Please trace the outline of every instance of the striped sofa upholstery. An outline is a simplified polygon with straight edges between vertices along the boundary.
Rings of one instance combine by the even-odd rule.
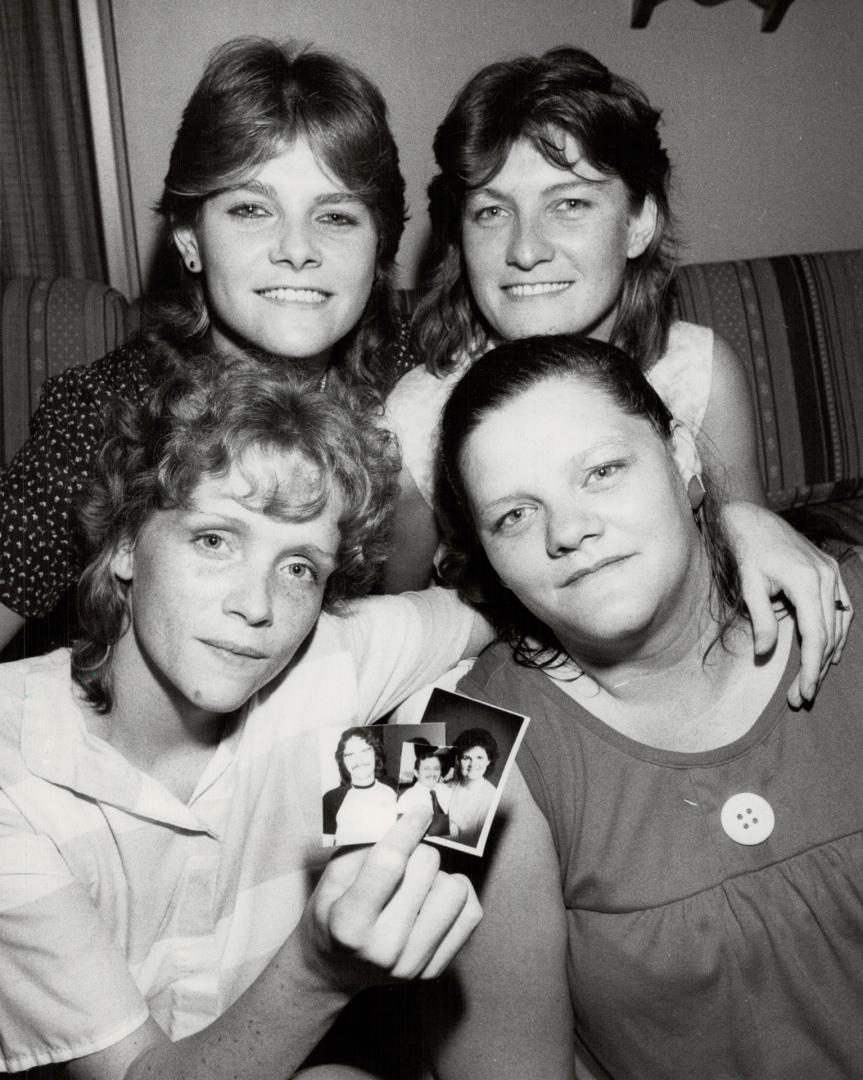
[[[760,465],[771,505],[813,536],[837,535],[860,544],[863,540],[863,249],[684,266],[677,273],[678,312],[683,319],[707,325],[727,340],[747,366],[757,415]]]

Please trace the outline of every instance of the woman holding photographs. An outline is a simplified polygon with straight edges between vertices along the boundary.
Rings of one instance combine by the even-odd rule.
[[[799,662],[795,617],[788,609],[779,620],[777,647],[756,662],[736,565],[696,442],[665,406],[631,358],[609,344],[564,335],[505,344],[476,362],[455,388],[443,415],[441,507],[451,545],[442,571],[465,595],[484,601],[500,635],[458,686],[467,695],[532,715],[514,779],[504,799],[505,824],[486,868],[483,926],[461,964],[461,1026],[442,1048],[440,1076],[571,1076],[574,1038],[578,1075],[653,1080],[686,1076],[855,1077],[863,1056],[863,801],[857,767],[863,755],[863,634],[852,625],[844,662],[830,670],[810,710],[793,709],[786,694]],[[863,567],[855,554],[842,566],[856,600],[863,594]],[[525,1016],[525,998],[544,1003]]]
[[[19,1074],[56,1064],[78,1080],[131,1080],[138,1077],[266,1080],[294,1075],[349,1000],[367,985],[438,976],[480,919],[476,897],[466,879],[440,872],[438,852],[421,842],[430,816],[410,811],[375,844],[326,856],[320,836],[320,733],[334,724],[347,728],[346,754],[372,749],[351,722],[373,720],[489,640],[481,621],[446,589],[411,596],[365,598],[382,559],[398,464],[389,437],[364,414],[274,364],[244,358],[192,357],[139,407],[125,406],[100,457],[99,477],[82,511],[91,554],[79,588],[83,629],[75,648],[0,666],[0,949],[7,978],[0,979],[0,1071]],[[374,780],[374,751],[353,770],[358,781]],[[322,1068],[315,1077],[345,1076]]]
[[[382,96],[363,74],[336,56],[251,37],[217,48],[183,112],[158,208],[164,222],[173,287],[162,281],[163,303],[151,331],[88,367],[73,368],[47,381],[28,441],[0,478],[0,646],[6,643],[27,618],[47,613],[81,570],[73,507],[92,471],[102,441],[104,410],[117,400],[141,403],[161,380],[164,362],[182,362],[200,352],[269,354],[328,390],[345,387],[364,405],[375,406],[392,383],[406,352],[406,330],[396,315],[391,276],[405,217],[404,186]]]

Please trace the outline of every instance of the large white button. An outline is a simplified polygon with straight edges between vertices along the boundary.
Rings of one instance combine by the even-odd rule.
[[[774,813],[769,803],[759,795],[751,793],[740,793],[734,795],[727,800],[721,811],[721,823],[724,830],[731,839],[743,845],[756,845],[767,839],[772,833],[775,823]]]

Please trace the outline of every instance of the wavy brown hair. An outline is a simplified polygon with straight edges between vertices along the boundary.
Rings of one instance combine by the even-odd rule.
[[[608,395],[625,414],[644,418],[667,446],[672,438],[672,415],[634,360],[613,345],[577,335],[547,335],[506,343],[486,353],[460,378],[445,407],[441,424],[436,499],[447,550],[438,569],[446,583],[457,588],[462,598],[485,612],[501,638],[511,644],[517,661],[528,666],[553,667],[565,661],[567,655],[553,632],[500,583],[478,536],[464,482],[461,458],[468,439],[487,417],[533,387],[552,379],[578,380]],[[707,473],[701,473],[706,495],[695,518],[711,571],[711,603],[720,628],[717,640],[722,641],[734,622],[745,613],[737,564],[720,521],[720,501]]]
[[[253,449],[301,459],[317,479],[317,488],[304,503],[298,503],[292,482],[296,468],[286,470],[286,483],[258,490],[251,475],[252,494],[266,514],[293,522],[317,517],[334,491],[341,499],[340,538],[336,566],[324,589],[323,610],[335,610],[339,601],[368,593],[388,552],[390,517],[396,494],[399,459],[393,437],[352,406],[345,394],[320,391],[275,361],[201,355],[162,369],[162,383],[144,405],[118,404],[99,458],[98,474],[80,508],[79,519],[90,557],[79,582],[78,603],[82,635],[72,649],[72,675],[99,712],[111,710],[111,662],[114,646],[128,627],[128,586],[111,571],[112,557],[123,543],[133,543],[145,523],[159,510],[189,506],[201,479],[224,475]]]
[[[406,217],[403,179],[383,97],[375,85],[360,71],[338,56],[296,44],[243,36],[215,49],[186,107],[174,143],[162,196],[155,209],[165,220],[163,261],[170,272],[159,283],[154,316],[173,325],[181,336],[200,343],[211,323],[199,276],[188,273],[170,238],[173,227],[194,225],[205,201],[225,188],[241,182],[298,136],[306,138],[319,161],[369,208],[378,236],[376,276],[361,322],[333,349],[333,379],[377,397],[393,381],[389,347],[399,333],[392,279],[395,260]]]
[[[628,262],[617,317],[609,340],[650,366],[664,352],[672,311],[671,279],[674,247],[673,222],[668,199],[670,164],[657,132],[660,116],[637,85],[613,73],[586,50],[561,46],[538,57],[526,56],[489,65],[478,72],[458,94],[435,135],[434,152],[439,171],[428,186],[431,242],[424,293],[414,317],[414,335],[418,353],[433,374],[445,374],[461,353],[480,352],[489,345],[489,331],[469,292],[461,244],[462,212],[468,194],[498,174],[515,142],[526,139],[551,165],[571,169],[560,135],[573,136],[586,160],[601,173],[622,179],[635,212],[651,196],[657,207],[657,228],[645,252]]]

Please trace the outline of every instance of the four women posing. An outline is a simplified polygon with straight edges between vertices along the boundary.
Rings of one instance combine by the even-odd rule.
[[[405,214],[397,156],[380,95],[364,76],[337,58],[253,39],[217,49],[183,116],[159,208],[180,265],[177,289],[146,337],[48,383],[30,440],[5,473],[0,625],[7,640],[25,617],[46,609],[78,572],[72,508],[95,466],[107,402],[134,405],[157,426],[123,437],[149,454],[141,469],[176,458],[169,431],[201,412],[214,385],[239,408],[219,373],[182,382],[197,353],[222,354],[226,369],[274,387],[284,363],[315,398],[350,396],[354,410],[384,417],[399,437],[403,459],[401,498],[384,582],[394,592],[428,583],[440,535],[433,504],[436,431],[444,405],[442,507],[450,550],[439,566],[467,597],[487,605],[502,641],[469,676],[468,690],[534,716],[510,815],[488,879],[489,917],[462,958],[465,993],[497,981],[518,996],[530,985],[553,1003],[529,1038],[512,1025],[514,1075],[567,1075],[572,1017],[558,991],[566,957],[581,1057],[616,1076],[725,1075],[781,1076],[792,1050],[815,1076],[854,1054],[833,999],[812,1004],[780,945],[806,938],[804,973],[826,971],[852,1009],[859,1008],[858,965],[830,948],[860,917],[850,895],[860,822],[849,776],[837,813],[805,786],[806,761],[839,776],[860,749],[843,705],[856,671],[848,662],[818,696],[823,725],[784,708],[814,696],[825,661],[839,657],[851,610],[837,567],[763,508],[747,382],[736,357],[709,330],[672,320],[668,160],[657,135],[658,116],[638,89],[575,48],[484,68],[459,95],[434,140],[440,173],[430,185],[434,273],[416,314],[415,345],[425,365],[405,375],[382,407],[408,352],[389,281]],[[275,452],[259,425],[243,448],[222,423],[218,455],[192,464],[186,487],[163,474],[139,522],[103,546],[99,570],[120,596],[108,640],[91,635],[72,660],[88,737],[108,744],[180,806],[202,796],[211,760],[227,762],[261,680],[219,699],[224,666],[308,671],[327,575],[351,572],[369,587],[371,534],[348,551],[346,509],[355,479],[384,497],[389,465],[369,459],[349,482],[322,450],[280,433]],[[328,1015],[377,973],[436,974],[476,921],[471,896],[426,865],[415,909],[398,912],[408,964],[370,952],[355,977],[339,933],[302,893],[278,934],[210,1005],[209,1016],[181,1023],[202,1036],[171,1051],[133,985],[125,983],[116,1044],[78,1037],[77,1075],[192,1075],[220,1037],[245,1024],[250,1000],[294,1008],[277,976],[279,958],[318,988]],[[177,662],[154,613],[159,584],[144,542],[152,516],[171,543],[199,499],[233,506],[230,523],[195,526],[195,555],[243,569],[212,612],[251,639],[294,611],[285,588],[308,590],[303,624],[279,652],[200,636],[167,597],[181,643],[220,673],[206,688]],[[396,703],[424,670],[414,645],[458,620],[441,602],[410,600],[389,610],[412,626],[401,682],[364,668],[362,635],[348,629],[368,700],[346,721],[362,722]],[[260,1076],[280,1057],[298,1066],[320,1029],[301,1008],[294,1042],[271,1030]],[[357,861],[372,929],[403,896]],[[137,738],[130,703],[143,686],[153,703],[152,740],[169,739],[164,754]],[[480,1076],[460,1060],[463,1034],[441,1042],[444,1068]],[[483,1003],[466,1030],[487,1020],[499,1050],[501,1015]],[[274,554],[272,574],[239,539],[245,531]],[[770,1023],[762,1039],[738,1004],[753,1000]],[[271,519],[272,503],[303,540],[296,552]],[[710,461],[728,501],[714,503],[701,461]],[[87,576],[90,630],[112,589],[95,594]],[[407,865],[417,839],[404,826],[394,841]],[[771,596],[784,590],[797,620],[772,611]],[[205,566],[178,560],[176,573],[206,580]],[[831,914],[815,934],[806,914],[825,904]],[[32,824],[27,792],[7,812]],[[471,632],[464,618],[450,660],[460,656]],[[29,1066],[53,1058],[22,1048],[17,1059]],[[10,749],[21,718],[9,707]],[[95,974],[91,1014],[100,1012]]]

